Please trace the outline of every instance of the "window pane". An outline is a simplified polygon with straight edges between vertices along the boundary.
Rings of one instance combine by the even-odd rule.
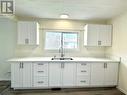
[[[59,32],[46,32],[46,38],[45,45],[45,49],[59,49],[61,45],[61,33]]]
[[[63,47],[67,49],[74,49],[78,47],[78,33],[74,33],[68,32],[70,33],[63,33]]]

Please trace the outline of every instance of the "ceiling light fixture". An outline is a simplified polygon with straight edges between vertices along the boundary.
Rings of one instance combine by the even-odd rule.
[[[69,15],[67,14],[62,14],[61,13],[60,18],[65,19],[69,18]]]

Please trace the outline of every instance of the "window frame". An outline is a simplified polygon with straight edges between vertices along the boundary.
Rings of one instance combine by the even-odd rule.
[[[47,49],[45,48],[46,42],[46,32],[53,32],[58,33],[56,32],[61,33],[77,33],[77,48],[69,49],[65,49],[64,47],[64,51],[67,52],[72,52],[79,51],[80,47],[80,42],[79,44],[80,40],[80,30],[57,30],[51,29],[53,30],[45,30],[44,33],[45,31],[44,44],[44,51],[53,52],[59,52],[59,49]]]

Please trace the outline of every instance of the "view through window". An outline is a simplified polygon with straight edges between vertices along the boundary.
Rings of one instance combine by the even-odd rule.
[[[51,32],[46,32],[45,47],[45,49],[52,50],[56,50],[61,48],[61,46],[65,49],[77,49],[78,47],[78,32],[59,32],[53,31]]]

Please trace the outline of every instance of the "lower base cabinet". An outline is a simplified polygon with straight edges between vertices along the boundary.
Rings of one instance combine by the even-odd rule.
[[[76,74],[76,63],[50,63],[49,66],[49,87],[71,87],[75,86],[76,76],[75,78]]]
[[[14,88],[27,88],[32,87],[32,63],[30,62],[18,62],[16,63],[12,63],[11,66],[11,87]]]
[[[61,75],[62,71],[61,73],[61,67],[62,67],[61,63],[50,63],[49,68],[49,87],[61,87],[61,81],[62,83],[61,79],[62,81],[62,75],[61,77],[62,73]]]
[[[49,74],[48,76],[49,69],[48,71],[49,65],[48,63],[40,62],[36,62],[34,63],[33,64],[33,87],[38,88],[36,87],[45,88],[46,87],[47,89],[48,85],[48,81],[49,77],[48,78]]]
[[[95,63],[77,62],[62,62],[60,63],[56,62],[52,63],[38,62],[16,62],[11,64],[11,88],[18,89],[23,89],[46,88],[63,88],[88,87],[99,87],[116,86],[117,84],[119,63],[108,63],[110,62],[103,63],[99,63],[93,62]]]
[[[116,86],[117,85],[118,75],[118,69],[119,63],[92,63],[91,66],[91,78],[90,85],[93,86]]]
[[[76,71],[77,69],[77,74],[76,78],[77,78],[76,82],[76,86],[83,87],[88,87],[90,83],[90,69],[91,63],[77,63],[77,67]]]

